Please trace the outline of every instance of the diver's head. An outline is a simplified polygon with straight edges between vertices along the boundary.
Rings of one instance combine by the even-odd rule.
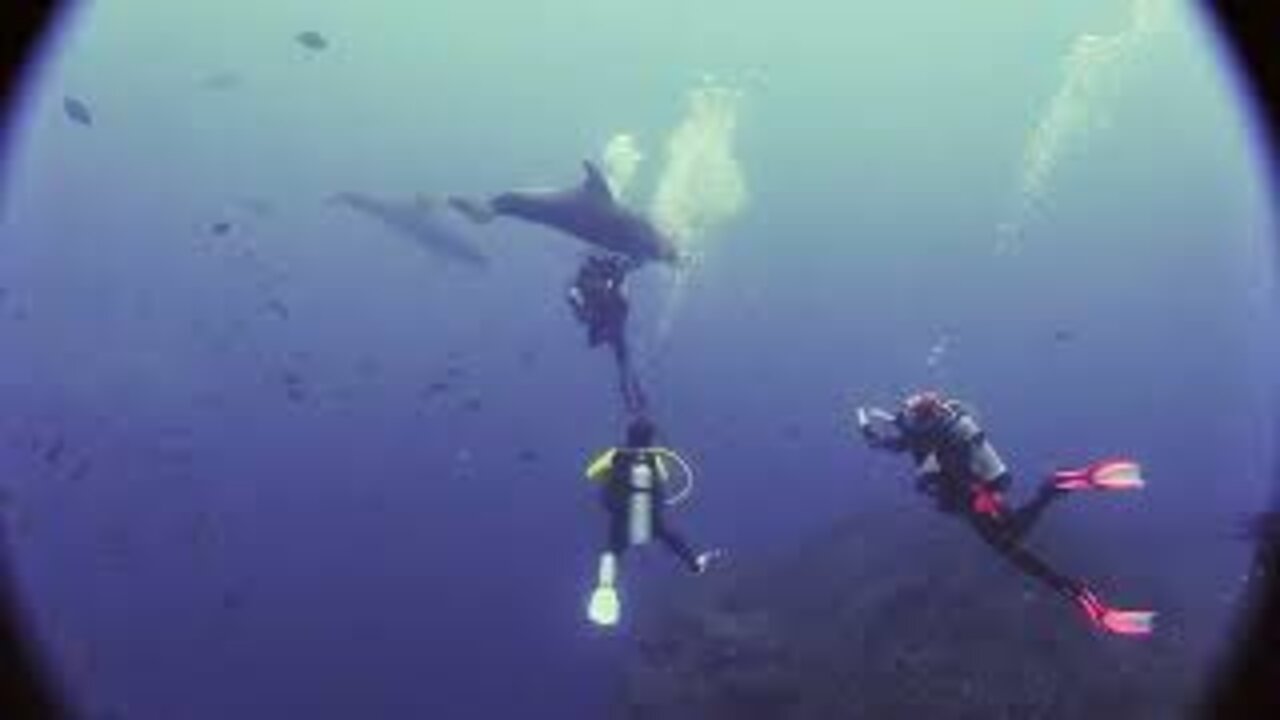
[[[642,415],[632,420],[626,431],[626,444],[630,447],[649,447],[653,445],[657,433],[657,429],[653,422]]]
[[[927,390],[915,393],[909,396],[904,400],[901,412],[903,417],[908,424],[915,427],[923,427],[931,425],[945,417],[946,411],[946,398],[937,391]]]

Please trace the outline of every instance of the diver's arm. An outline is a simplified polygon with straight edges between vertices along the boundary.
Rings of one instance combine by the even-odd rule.
[[[905,441],[901,436],[892,436],[877,430],[874,423],[893,424],[895,420],[895,415],[876,407],[860,407],[856,408],[856,419],[859,432],[870,447],[891,452],[904,452],[907,448]]]
[[[617,452],[616,448],[609,448],[601,453],[589,464],[584,473],[587,478],[593,481],[601,481],[612,469],[613,461]]]

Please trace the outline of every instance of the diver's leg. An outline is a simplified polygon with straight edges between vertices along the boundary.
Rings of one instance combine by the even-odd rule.
[[[981,538],[1023,573],[1044,583],[1058,593],[1073,597],[1083,584],[1056,571],[1043,560],[1020,544],[1013,537],[1011,529],[1005,525],[1008,521],[968,512],[966,516]]]
[[[702,571],[702,564],[698,555],[681,535],[662,523],[658,523],[655,529],[655,535],[691,572],[698,573]]]
[[[653,526],[654,536],[658,539],[691,571],[699,574],[703,568],[703,562],[699,560],[699,555],[680,534],[668,526],[660,504],[664,502],[664,498],[659,494],[654,497]]]
[[[608,518],[608,529],[607,550],[599,557],[596,586],[589,599],[587,610],[588,618],[597,625],[606,626],[616,625],[620,618],[621,606],[620,599],[616,588],[619,563],[630,543],[628,538],[625,513],[621,508],[620,503],[625,503],[625,497],[618,497],[621,494],[606,487],[603,499]]]
[[[638,378],[630,361],[629,349],[624,335],[618,334],[612,340],[612,345],[618,370],[620,391],[625,409],[632,414],[644,413],[646,403],[646,399]]]
[[[623,371],[620,379],[622,396],[627,413],[634,415],[641,415],[645,413],[647,402],[643,389],[634,373],[629,371]]]
[[[632,372],[630,376],[631,392],[633,403],[632,413],[642,415],[647,412],[647,397],[637,376]]]
[[[1055,489],[1052,483],[1045,483],[1032,499],[1009,514],[1005,521],[1005,532],[1008,539],[1014,542],[1020,542],[1040,520],[1045,510],[1056,500],[1064,496],[1063,492]]]
[[[1010,530],[1005,527],[1006,521],[970,512],[968,518],[981,537],[1023,573],[1042,582],[1063,596],[1073,601],[1095,627],[1114,634],[1127,635],[1146,635],[1152,632],[1155,613],[1147,610],[1124,610],[1108,606],[1085,583],[1057,572],[1044,561],[1017,542],[1010,540]]]
[[[602,490],[602,503],[606,511],[607,521],[607,551],[620,558],[630,546],[630,540],[628,526],[628,509],[629,493],[625,487],[618,487],[619,483],[610,482]]]

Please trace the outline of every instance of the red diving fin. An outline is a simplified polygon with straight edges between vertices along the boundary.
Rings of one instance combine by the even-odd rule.
[[[1076,601],[1094,626],[1112,634],[1131,636],[1146,636],[1152,634],[1156,612],[1147,611],[1120,610],[1108,607],[1091,590],[1081,589],[1075,596]]]
[[[1053,475],[1053,485],[1055,489],[1066,491],[1086,489],[1118,490],[1140,489],[1145,485],[1139,464],[1130,460],[1114,459],[1096,463],[1080,469],[1056,471]]]

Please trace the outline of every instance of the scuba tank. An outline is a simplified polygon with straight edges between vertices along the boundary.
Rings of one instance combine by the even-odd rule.
[[[941,409],[940,413],[924,422],[905,427],[912,433],[933,437],[932,449],[918,458],[917,473],[921,477],[962,472],[969,478],[989,482],[994,481],[1007,473],[1007,467],[993,447],[986,439],[985,433],[964,407],[955,402],[947,402]]]
[[[630,544],[643,544],[653,538],[655,513],[663,507],[674,507],[688,500],[694,489],[694,471],[687,461],[674,451],[667,448],[654,446],[639,448],[610,448],[595,458],[586,470],[586,477],[596,481],[606,481],[613,487],[626,490],[610,494],[626,504],[610,511],[626,513],[628,540]],[[673,463],[679,470],[680,483],[667,474],[665,461]]]
[[[657,468],[657,460],[651,453],[638,449],[616,449],[610,458],[610,483],[618,489],[625,488],[625,505],[618,509],[625,514],[628,545],[639,545],[647,543],[653,536],[654,514],[657,509],[654,504],[660,501],[658,484],[661,480]]]
[[[992,445],[987,440],[985,434],[970,414],[957,405],[953,404],[947,408],[951,411],[952,417],[942,430],[945,443],[963,452],[971,477],[987,482],[993,482],[1007,474],[1007,467]]]
[[[655,484],[657,480],[652,464],[646,459],[638,459],[629,464],[630,482],[632,490],[629,494],[627,527],[629,540],[632,545],[646,544],[652,537],[653,527]]]

